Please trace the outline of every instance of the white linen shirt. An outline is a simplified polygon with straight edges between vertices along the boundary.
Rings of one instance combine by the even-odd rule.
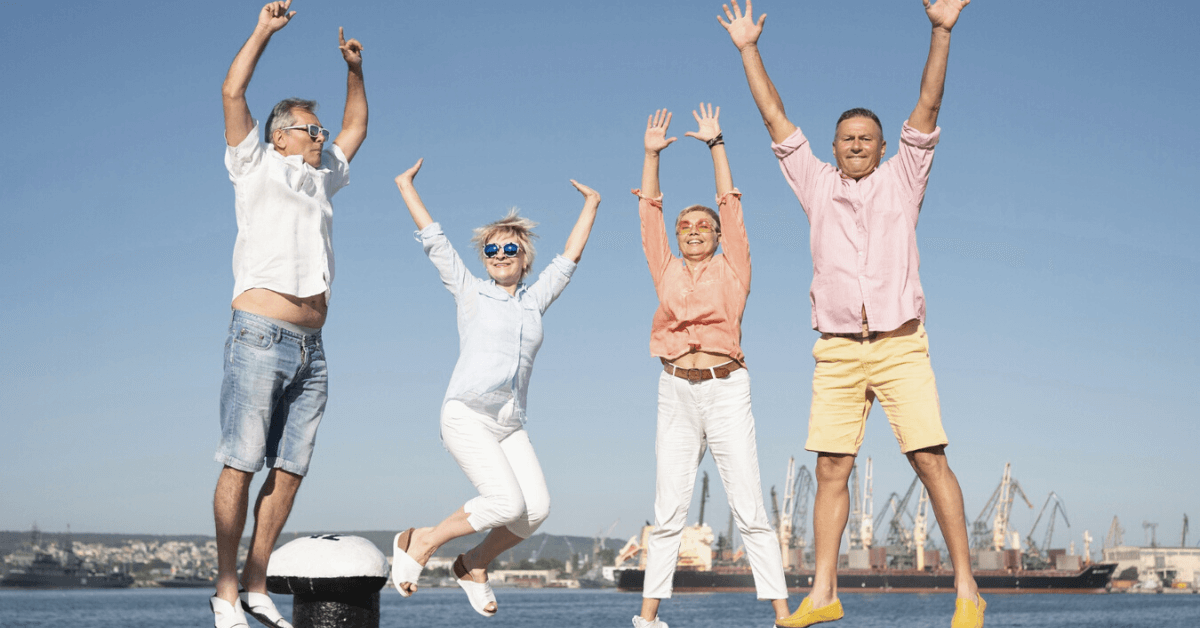
[[[457,321],[460,340],[460,355],[452,375],[443,403],[456,400],[504,425],[521,425],[525,423],[527,393],[534,360],[543,340],[542,316],[567,285],[577,265],[558,254],[532,285],[519,284],[514,296],[509,294],[491,279],[482,280],[470,274],[438,223],[433,223],[416,233],[416,238],[436,268],[444,285],[454,296],[457,308]]]
[[[233,298],[252,288],[264,288],[283,294],[304,298],[323,293],[328,304],[334,273],[334,258],[331,241],[332,227],[332,196],[349,183],[349,164],[342,150],[332,142],[322,154],[321,169],[313,168],[299,155],[285,157],[269,145],[260,141],[258,121],[254,120],[254,127],[237,146],[226,146],[225,163],[235,190],[235,204],[238,232],[234,247],[232,266],[235,280]]]

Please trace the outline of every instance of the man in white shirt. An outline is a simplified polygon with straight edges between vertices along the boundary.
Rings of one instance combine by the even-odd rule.
[[[232,320],[226,344],[221,402],[222,437],[215,458],[224,465],[213,497],[218,553],[217,593],[210,600],[217,628],[245,627],[247,612],[268,626],[290,628],[266,595],[266,569],[271,551],[290,512],[294,497],[308,466],[327,395],[327,375],[320,330],[326,319],[334,266],[331,242],[332,196],[348,183],[349,163],[366,137],[368,112],[362,73],[362,46],[356,39],[346,41],[339,27],[339,47],[348,67],[347,96],[341,132],[327,150],[328,133],[315,114],[316,102],[297,99],[281,100],[267,119],[264,142],[259,141],[258,124],[250,112],[244,95],[258,60],[273,34],[285,27],[295,15],[290,0],[268,3],[260,12],[256,28],[233,60],[222,89],[227,148],[225,162],[234,186],[238,233],[233,256],[235,283]],[[246,521],[250,482],[263,465],[271,468],[255,503],[255,524],[240,584],[237,569],[238,548]]]

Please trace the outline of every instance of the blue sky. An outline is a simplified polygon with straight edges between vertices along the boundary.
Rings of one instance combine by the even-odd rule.
[[[259,119],[283,96],[316,98],[323,123],[337,132],[344,100],[345,66],[336,48],[338,25],[363,42],[371,131],[352,167],[352,183],[335,198],[336,284],[325,334],[332,390],[314,461],[287,529],[333,531],[430,525],[474,494],[437,439],[437,409],[457,355],[453,303],[417,244],[392,177],[424,156],[417,184],[431,212],[461,249],[472,229],[515,206],[540,223],[540,268],[561,247],[582,203],[569,178],[591,185],[604,196],[591,242],[572,283],[550,312],[531,387],[529,429],[555,501],[546,532],[591,535],[619,518],[614,536],[629,536],[652,514],[657,360],[648,357],[649,324],[657,302],[639,245],[635,198],[645,117],[657,107],[672,108],[679,141],[664,153],[662,180],[668,211],[713,198],[711,162],[702,144],[683,136],[699,101],[718,103],[735,181],[743,192],[755,274],[742,335],[752,374],[764,489],[782,487],[788,456],[812,467],[816,457],[803,451],[812,373],[807,222],[780,174],[732,44],[715,19],[720,2],[296,2],[297,18],[269,44],[247,95]],[[1184,512],[1197,519],[1196,357],[1198,160],[1196,4],[1177,2],[1149,10],[1118,1],[975,1],[954,31],[937,157],[918,229],[932,351],[954,467],[972,520],[996,487],[1006,461],[1038,508],[1051,490],[1064,498],[1072,527],[1057,526],[1056,539],[1102,538],[1116,514],[1130,542],[1143,543],[1142,521],[1158,522],[1159,542],[1177,543]],[[6,301],[0,315],[8,349],[1,380],[0,528],[155,533],[210,533],[220,367],[232,282],[233,198],[224,168],[219,86],[233,56],[255,24],[259,3],[97,2],[70,6],[9,2],[0,9],[9,147],[0,160],[11,179],[0,190],[0,263]],[[853,105],[874,108],[893,142],[917,95],[930,30],[919,0],[828,3],[764,0],[755,7],[769,14],[760,48],[788,111],[826,160],[836,115]],[[877,407],[861,455],[874,458],[877,513],[886,494],[906,489],[912,475]],[[710,460],[714,486],[709,520],[722,530],[728,513]],[[1013,520],[1024,536],[1036,512],[1019,506]]]

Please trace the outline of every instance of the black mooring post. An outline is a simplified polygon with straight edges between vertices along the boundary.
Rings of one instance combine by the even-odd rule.
[[[324,534],[294,540],[273,552],[268,565],[267,588],[272,593],[293,595],[292,625],[297,628],[378,628],[380,624],[380,591],[387,581],[390,572],[386,557],[369,541],[361,537],[332,534]]]

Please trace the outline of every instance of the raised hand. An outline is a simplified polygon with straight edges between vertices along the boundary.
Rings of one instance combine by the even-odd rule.
[[[666,133],[673,115],[666,109],[656,110],[654,115],[648,117],[647,125],[644,140],[645,152],[657,154],[676,140],[676,137],[667,138]]]
[[[423,162],[423,158],[420,158],[413,166],[396,177],[395,181],[399,189],[403,191],[407,188],[412,188],[414,178],[419,171]]]
[[[593,201],[598,204],[601,198],[598,192],[591,188],[572,179],[569,182],[585,197],[585,201]]]
[[[296,13],[296,11],[288,12],[292,0],[271,2],[264,6],[259,15],[258,25],[263,28],[269,33],[274,33],[285,27]]]
[[[937,0],[936,4],[932,4],[929,0],[922,0],[925,8],[926,13],[934,29],[939,28],[949,31],[953,28],[960,14],[961,10],[970,3],[970,0]]]
[[[748,46],[755,46],[761,34],[766,17],[765,13],[761,14],[757,22],[752,19],[752,0],[746,0],[746,10],[743,16],[737,0],[732,0],[733,7],[732,12],[728,5],[722,5],[727,21],[720,16],[717,16],[720,23],[728,32],[734,45],[740,50]]]
[[[700,103],[699,113],[694,109],[692,113],[699,126],[697,132],[686,132],[685,136],[693,137],[701,141],[707,142],[721,134],[718,118],[720,110],[719,106],[714,109],[711,103],[707,105],[707,111],[704,103]]]
[[[348,41],[345,39],[343,27],[339,27],[339,49],[348,65],[353,66],[361,66],[363,48],[360,42],[353,38]]]

